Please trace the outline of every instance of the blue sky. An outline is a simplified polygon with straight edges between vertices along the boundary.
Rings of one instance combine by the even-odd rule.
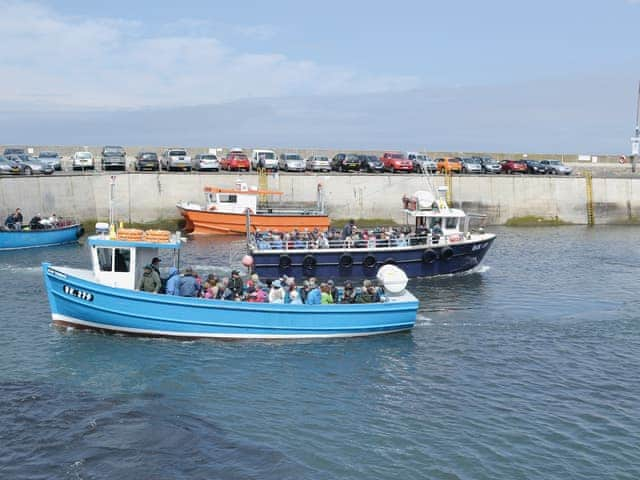
[[[626,152],[633,127],[640,55],[637,32],[640,25],[640,1],[618,0],[512,2],[508,1],[295,1],[198,1],[164,2],[114,0],[103,2],[41,0],[34,2],[0,0],[2,41],[0,47],[4,75],[0,79],[0,111],[15,115],[13,121],[0,119],[0,143],[52,143],[50,122],[56,123],[56,144],[108,141],[120,135],[119,143],[188,143],[204,145],[212,141],[209,126],[217,128],[215,142],[284,143],[290,146],[333,146],[360,148],[414,148],[423,144],[433,149]],[[161,136],[112,125],[110,118],[134,119],[143,116],[149,121],[183,115],[185,109],[202,108],[200,123],[184,123],[182,130]],[[238,130],[216,118],[202,123],[207,111],[213,111],[246,128]],[[84,112],[90,112],[96,131],[74,128]],[[267,104],[271,115],[259,125],[246,119],[262,115]],[[436,118],[447,118],[445,132]],[[422,113],[400,111],[418,106]]]

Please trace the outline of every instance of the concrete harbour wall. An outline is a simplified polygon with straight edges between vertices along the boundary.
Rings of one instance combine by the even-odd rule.
[[[585,178],[579,177],[485,175],[481,176],[462,175],[452,177],[452,201],[466,211],[487,214],[489,224],[503,224],[514,218],[533,216],[579,224],[587,223]],[[445,184],[444,176],[427,177],[419,175],[276,175],[269,176],[269,188],[284,191],[283,201],[315,202],[318,181],[323,183],[327,208],[333,219],[356,218],[392,219],[399,222],[403,221],[401,197],[419,190],[428,189],[429,182],[435,186]],[[109,175],[96,174],[84,175],[56,175],[49,177],[20,177],[0,178],[0,214],[6,215],[16,207],[21,207],[27,217],[36,213],[75,216],[83,220],[108,219]],[[203,188],[207,185],[232,187],[238,177],[251,185],[257,185],[259,179],[253,174],[234,175],[220,174],[192,175],[157,173],[123,173],[116,176],[116,217],[126,222],[151,222],[179,217],[175,205],[180,200],[203,201]],[[640,178],[593,178],[593,204],[596,224],[640,223]]]

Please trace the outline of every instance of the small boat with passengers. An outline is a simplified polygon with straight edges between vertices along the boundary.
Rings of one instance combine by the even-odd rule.
[[[413,196],[402,198],[406,225],[388,228],[359,229],[354,225],[342,231],[298,231],[291,234],[254,228],[251,215],[251,233],[246,237],[252,270],[264,278],[276,278],[287,275],[299,278],[313,276],[332,278],[373,278],[382,266],[390,264],[399,266],[410,277],[424,277],[464,272],[478,267],[494,241],[495,234],[485,232],[483,227],[472,225],[472,221],[478,223],[484,220],[484,215],[465,214],[462,210],[449,207],[446,201],[447,187],[442,185],[435,190],[435,195],[429,191],[418,191]]]
[[[75,220],[63,218],[59,218],[54,222],[46,221],[39,226],[41,228],[0,229],[0,251],[52,246],[74,243],[83,235],[84,231],[81,224]]]
[[[325,213],[321,186],[318,184],[318,198],[315,206],[311,207],[268,202],[271,196],[281,196],[283,192],[250,187],[244,182],[238,180],[234,188],[228,189],[209,186],[205,187],[205,201],[204,205],[186,201],[182,201],[177,204],[177,208],[186,221],[185,231],[189,233],[212,235],[247,234],[246,213],[250,211],[253,228],[270,229],[276,229],[283,232],[288,232],[296,229],[313,228],[326,229],[330,224],[329,216]]]
[[[253,339],[282,339],[366,336],[410,330],[415,323],[419,301],[405,289],[407,278],[401,270],[392,267],[380,273],[379,278],[384,290],[383,300],[377,303],[313,305],[301,304],[257,303],[156,294],[137,290],[144,268],[161,252],[170,257],[175,265],[179,262],[182,240],[179,233],[173,234],[161,231],[149,232],[121,229],[116,231],[106,223],[97,225],[99,233],[88,237],[87,243],[91,253],[92,269],[79,269],[42,263],[42,270],[54,325],[138,335],[188,338]]]

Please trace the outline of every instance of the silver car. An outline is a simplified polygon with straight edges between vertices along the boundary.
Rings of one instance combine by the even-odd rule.
[[[56,152],[52,151],[41,151],[37,157],[42,161],[48,163],[56,170],[61,170],[61,159],[60,155]]]
[[[192,168],[191,161],[191,157],[187,153],[185,149],[179,148],[173,149],[168,149],[163,153],[161,163],[161,168],[163,168],[167,171],[180,169],[190,171]]]
[[[280,155],[279,166],[280,169],[286,171],[305,171],[306,167],[305,162],[299,154],[293,153],[284,153]]]
[[[310,155],[306,160],[306,170],[315,171],[323,171],[328,172],[331,170],[329,158],[327,156],[315,155]]]
[[[414,171],[420,173],[436,173],[437,167],[435,161],[425,154],[416,153],[410,152],[407,157],[407,158],[413,162]]]
[[[51,175],[54,171],[54,169],[50,164],[43,162],[37,158],[24,154],[19,155],[8,155],[6,156],[8,160],[16,162],[20,167],[22,173],[26,175],[41,174]]]
[[[462,173],[482,173],[482,165],[479,159],[474,157],[462,157]]]
[[[547,169],[547,173],[556,175],[560,174],[569,175],[572,173],[572,169],[566,165],[562,164],[560,160],[542,160],[540,163],[544,165]]]
[[[219,171],[220,167],[220,163],[216,154],[197,154],[193,159],[192,164],[192,168],[199,171],[206,170]]]

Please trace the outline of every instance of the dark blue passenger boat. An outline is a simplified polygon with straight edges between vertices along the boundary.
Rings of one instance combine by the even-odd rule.
[[[270,232],[256,232],[249,236],[248,247],[252,260],[252,269],[263,278],[275,278],[285,275],[300,278],[315,276],[323,278],[373,278],[381,266],[389,264],[397,265],[410,277],[424,277],[458,273],[468,271],[479,266],[495,239],[495,234],[485,233],[483,228],[472,229],[471,221],[484,216],[466,214],[462,210],[449,208],[445,200],[446,187],[439,187],[437,197],[426,191],[417,192],[413,197],[404,199],[405,226],[394,230],[380,228],[369,230],[366,235],[359,235],[355,238],[328,239],[324,234],[313,240],[303,241],[292,239],[289,235]]]

